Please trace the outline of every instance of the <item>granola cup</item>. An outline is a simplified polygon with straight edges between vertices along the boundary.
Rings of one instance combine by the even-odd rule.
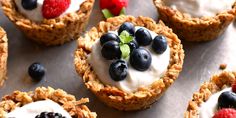
[[[73,118],[96,118],[96,116],[97,116],[95,112],[91,112],[86,105],[83,105],[88,102],[89,102],[89,99],[87,98],[83,98],[77,101],[75,97],[75,96],[68,94],[64,91],[60,89],[58,89],[56,90],[50,87],[47,88],[43,87],[39,87],[34,91],[28,92],[14,91],[11,95],[7,95],[3,97],[1,102],[0,103],[0,118],[4,118],[4,115],[12,111],[18,107],[21,107],[29,103],[30,103],[42,100],[46,100],[48,99],[53,101],[57,103],[63,107],[72,117]]]
[[[199,90],[199,91],[194,93],[193,96],[192,100],[190,101],[188,105],[187,110],[184,115],[185,118],[199,118],[199,110],[198,110],[201,104],[207,101],[210,97],[213,94],[224,89],[224,88],[229,87],[236,81],[236,72],[227,72],[225,71],[221,73],[212,77],[211,78],[209,82],[206,82],[202,84]]]
[[[165,0],[153,0],[154,3],[157,8],[157,10],[159,13],[160,19],[163,20],[166,25],[172,28],[175,33],[177,34],[180,39],[184,39],[188,41],[198,42],[203,41],[208,41],[216,39],[219,36],[224,32],[229,25],[234,19],[236,15],[236,2],[232,5],[232,9],[227,11],[216,14],[214,17],[207,17],[195,18],[190,15],[185,13],[181,13],[180,11],[176,10],[173,9],[167,6],[162,2]]]
[[[7,66],[8,50],[8,41],[7,36],[5,31],[0,27],[0,87],[2,86],[4,82],[7,78]]]
[[[20,13],[17,10],[17,8],[13,0],[1,0],[2,8],[5,14],[18,28],[22,30],[22,31],[28,38],[41,44],[43,44],[47,46],[57,45],[61,45],[74,39],[77,39],[81,34],[84,30],[86,25],[89,20],[90,14],[92,10],[95,0],[87,0],[80,5],[80,8],[77,12],[73,13],[66,14],[65,16],[56,18],[57,19],[45,19],[40,23],[35,22],[28,19]]]
[[[117,16],[119,17],[110,18],[105,21],[100,22],[97,27],[93,27],[91,30],[86,33],[84,37],[80,37],[78,40],[78,46],[75,52],[75,67],[77,72],[82,78],[87,88],[92,92],[102,101],[109,106],[123,111],[127,111],[144,109],[150,107],[154,102],[158,100],[161,96],[167,89],[177,78],[182,68],[184,56],[184,52],[182,48],[181,42],[178,38],[172,31],[172,30],[165,26],[161,21],[157,24],[150,18],[141,16],[136,18],[132,16]],[[102,83],[87,60],[87,56],[91,53],[92,46],[95,42],[97,40],[105,33],[109,31],[118,29],[119,26],[125,22],[130,22],[138,26],[142,26],[158,34],[161,34],[167,37],[168,44],[171,49],[171,57],[167,71],[161,79],[157,80],[151,85],[147,87],[139,88],[136,92],[130,93],[125,92],[113,86],[105,85]]]

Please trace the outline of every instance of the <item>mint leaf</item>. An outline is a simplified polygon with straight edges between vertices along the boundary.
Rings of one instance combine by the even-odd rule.
[[[122,43],[128,43],[132,41],[133,39],[133,38],[128,32],[124,30],[124,31],[121,32],[120,36],[119,36]]]
[[[103,9],[102,12],[104,16],[106,19],[114,16],[108,9]]]
[[[122,10],[121,10],[119,15],[125,15],[126,13],[126,8],[124,7],[123,6]]]
[[[130,47],[126,44],[121,44],[120,47],[120,49],[122,53],[122,58],[125,59],[129,56],[130,52]]]

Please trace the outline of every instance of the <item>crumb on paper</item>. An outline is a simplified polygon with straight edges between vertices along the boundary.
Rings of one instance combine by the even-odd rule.
[[[220,69],[223,70],[227,68],[227,64],[220,64]]]

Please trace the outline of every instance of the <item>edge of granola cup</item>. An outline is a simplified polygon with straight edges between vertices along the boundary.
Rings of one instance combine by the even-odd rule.
[[[207,17],[195,18],[190,15],[185,13],[181,13],[179,10],[175,10],[169,7],[164,5],[163,0],[153,0],[154,5],[155,5],[160,16],[160,19],[164,21],[166,25],[172,28],[174,32],[178,35],[180,39],[184,39],[188,41],[198,42],[203,41],[208,41],[216,39],[219,36],[224,32],[231,22],[235,19],[236,13],[236,2],[232,5],[232,9],[230,10],[219,13],[212,17]]]
[[[81,98],[81,99],[77,101],[75,97],[76,96],[71,95],[60,89],[56,89],[56,90],[50,87],[47,88],[43,87],[39,87],[34,90],[36,91],[24,92],[18,91],[14,91],[12,94],[4,96],[0,102],[0,117],[3,118],[5,117],[5,114],[13,110],[18,107],[21,107],[29,103],[35,102],[36,101],[45,100],[49,99],[57,103],[63,107],[72,117],[73,118],[96,118],[96,116],[97,116],[95,112],[91,112],[87,106],[83,104],[90,102],[88,98]]]
[[[61,45],[74,39],[77,39],[81,34],[84,30],[86,25],[89,20],[89,19],[95,0],[87,0],[80,5],[80,9],[76,12],[72,13],[69,13],[64,16],[53,19],[45,19],[41,22],[35,22],[28,19],[22,14],[17,11],[17,8],[13,0],[1,0],[0,3],[2,4],[2,8],[4,13],[9,19],[11,21],[30,39],[40,44],[43,44],[47,46]]]
[[[194,93],[191,101],[189,101],[187,109],[185,113],[184,114],[184,118],[198,118],[199,116],[199,112],[198,110],[200,106],[203,102],[205,102],[209,99],[211,95],[225,88],[226,87],[231,86],[236,80],[236,72],[230,72],[224,71],[220,73],[212,76],[209,81],[210,82],[204,82],[200,87],[199,91]]]

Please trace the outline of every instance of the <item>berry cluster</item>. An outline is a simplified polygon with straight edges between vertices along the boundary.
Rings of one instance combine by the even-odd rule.
[[[102,47],[101,53],[104,58],[108,60],[115,60],[110,66],[109,73],[111,77],[114,81],[119,81],[124,80],[127,76],[128,72],[128,65],[126,61],[129,56],[129,61],[131,66],[135,69],[139,71],[144,71],[148,70],[150,66],[152,61],[152,57],[150,51],[143,47],[146,46],[151,45],[152,49],[158,54],[160,54],[164,53],[167,48],[167,42],[165,37],[160,35],[156,36],[153,40],[152,36],[148,30],[144,28],[140,28],[136,31],[135,32],[135,27],[132,23],[128,22],[126,22],[122,24],[118,30],[118,37],[116,34],[112,33],[107,33],[101,36],[100,41],[100,43]]]
[[[63,115],[59,113],[49,112],[43,112],[41,113],[34,118],[67,118],[65,116],[61,116]]]
[[[232,91],[226,91],[222,93],[221,94],[218,99],[218,105],[219,111],[212,117],[215,118],[236,118],[236,84],[235,82],[232,86]]]

